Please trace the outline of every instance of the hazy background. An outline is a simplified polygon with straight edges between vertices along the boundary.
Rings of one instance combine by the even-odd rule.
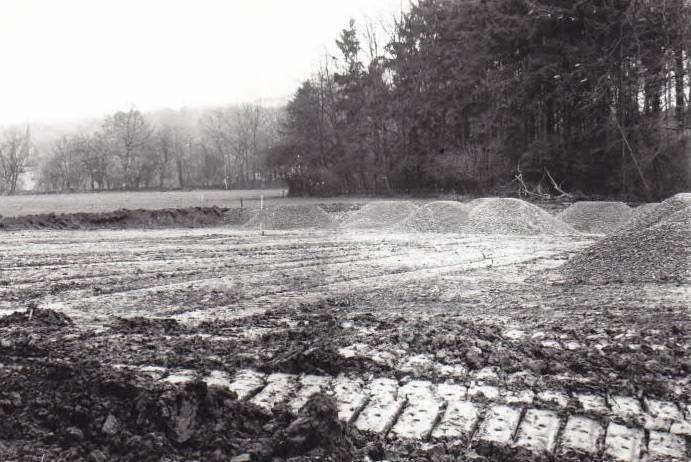
[[[133,105],[144,111],[168,107],[235,104],[244,102],[285,103],[301,82],[313,72],[350,18],[392,21],[403,5],[401,0],[193,0],[3,0],[0,4],[0,48],[5,70],[0,75],[0,125],[71,121],[103,115]]]

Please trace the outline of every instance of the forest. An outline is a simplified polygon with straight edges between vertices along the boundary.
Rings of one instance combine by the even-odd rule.
[[[689,119],[690,5],[682,0],[483,0],[420,0],[398,22],[387,43],[381,46],[371,33],[360,34],[352,21],[336,41],[342,55],[334,64],[327,62],[314,78],[304,82],[288,105],[283,142],[274,149],[271,160],[280,166],[293,194],[328,194],[364,192],[446,191],[466,194],[516,192],[541,195],[568,194],[658,198],[690,187]]]
[[[351,20],[337,36],[335,56],[327,55],[319,69],[300,85],[285,107],[273,108],[254,104],[210,109],[191,116],[181,109],[155,121],[133,107],[105,117],[97,130],[62,137],[32,162],[29,131],[9,131],[0,142],[0,192],[14,193],[20,176],[32,165],[39,172],[37,188],[43,191],[256,186],[286,182],[292,195],[389,194],[403,193],[514,194],[543,197],[567,194],[653,200],[691,188],[691,112],[689,108],[691,29],[690,2],[682,0],[418,0],[385,30]]]

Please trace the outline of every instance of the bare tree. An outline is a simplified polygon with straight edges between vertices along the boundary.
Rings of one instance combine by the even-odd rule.
[[[67,190],[80,189],[83,177],[83,166],[80,161],[81,149],[79,136],[70,138],[64,136],[53,145],[53,155],[51,164],[51,171],[60,182],[60,189]]]
[[[147,122],[142,113],[131,107],[127,112],[121,111],[109,116],[104,120],[103,127],[104,136],[110,145],[114,154],[120,161],[123,186],[127,189],[134,187],[139,187],[149,166],[144,158],[144,154],[154,133],[152,126]]]
[[[16,192],[21,175],[26,172],[30,162],[32,154],[30,131],[28,126],[24,135],[17,130],[10,130],[6,132],[0,146],[0,176],[2,183],[0,186],[5,193],[12,194]]]

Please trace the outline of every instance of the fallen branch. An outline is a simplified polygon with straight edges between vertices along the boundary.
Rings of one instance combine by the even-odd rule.
[[[570,198],[573,196],[562,189],[561,185],[556,182],[552,176],[547,168],[545,168],[545,172],[555,190],[560,193],[560,197]]]

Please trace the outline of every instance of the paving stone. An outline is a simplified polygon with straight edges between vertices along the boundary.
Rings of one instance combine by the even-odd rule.
[[[223,371],[211,371],[209,375],[203,379],[208,387],[214,387],[221,388],[230,389],[232,382],[231,376],[227,373]]]
[[[691,422],[687,421],[682,422],[676,422],[671,425],[670,429],[671,433],[679,435],[691,436]]]
[[[504,392],[503,397],[503,401],[507,404],[523,404],[527,405],[533,403],[535,397],[535,393],[531,390],[509,390]]]
[[[643,410],[640,402],[637,398],[622,396],[612,396],[609,401],[611,406],[612,413],[615,415],[620,417],[625,420],[634,420],[642,422],[643,416]]]
[[[644,432],[639,429],[635,429],[613,423],[610,423],[608,427],[605,442],[605,453],[613,459],[630,462],[641,460],[641,456],[644,446]]]
[[[418,376],[421,374],[431,370],[435,365],[435,361],[431,355],[421,354],[408,356],[402,363],[399,368],[400,372],[409,373]]]
[[[436,395],[433,384],[426,381],[411,381],[399,389],[398,394],[399,400],[406,396],[406,405],[402,413],[393,427],[390,434],[393,437],[401,439],[425,439],[429,436],[436,421],[443,403],[442,399]]]
[[[468,389],[467,394],[469,397],[478,399],[479,398],[484,398],[492,401],[497,399],[500,395],[500,391],[498,387],[493,386],[489,385],[484,385],[473,383]]]
[[[506,380],[507,384],[516,386],[531,387],[535,386],[538,381],[538,379],[532,372],[524,371],[519,372],[508,375]]]
[[[652,431],[649,439],[648,452],[651,460],[659,461],[682,460],[688,460],[686,456],[686,443],[684,438],[680,436],[662,432]]]
[[[313,394],[321,392],[328,392],[331,386],[332,378],[327,376],[309,375],[302,375],[299,379],[299,387],[295,396],[290,402],[289,405],[292,411],[296,414]]]
[[[465,399],[467,394],[467,387],[463,385],[457,384],[453,384],[443,383],[437,385],[436,393],[440,398],[448,403]]]
[[[372,381],[368,387],[369,401],[356,420],[355,425],[359,430],[374,433],[384,433],[394,423],[393,421],[399,412],[404,402],[404,399],[397,399],[398,384],[395,380],[383,378],[379,378]]]
[[[363,407],[367,401],[368,397],[365,391],[365,385],[363,380],[359,379],[352,379],[340,374],[333,382],[333,393],[337,402],[339,413],[339,419],[350,423],[357,414]]]
[[[501,405],[491,407],[488,411],[479,431],[479,439],[502,444],[510,444],[519,422],[521,413],[519,409]]]
[[[265,374],[260,373],[252,370],[241,370],[233,377],[233,381],[229,386],[230,390],[236,392],[240,400],[246,399],[265,386]]]
[[[648,409],[648,413],[644,417],[644,428],[651,431],[662,431],[666,432],[670,431],[673,423],[677,422],[681,422],[684,420],[682,412],[675,403],[671,402],[645,399],[645,403]]]
[[[551,452],[555,449],[557,437],[560,425],[560,421],[558,415],[552,411],[533,409],[529,409],[526,413],[524,418],[521,422],[517,436],[517,444],[535,451],[542,452]]]
[[[601,414],[608,414],[609,410],[606,403],[605,398],[601,396],[590,394],[576,394],[575,397],[581,405],[584,410],[588,412],[593,412]]]
[[[596,421],[588,418],[577,416],[569,416],[562,438],[561,443],[562,449],[573,450],[590,454],[596,454],[599,452],[598,443],[604,435],[604,428]]]
[[[480,414],[479,406],[469,401],[458,400],[456,401],[449,401],[439,423],[434,429],[431,436],[435,439],[469,439],[479,420]]]
[[[159,380],[162,379],[167,371],[167,369],[163,367],[151,366],[140,367],[139,372],[155,380]]]
[[[275,405],[288,400],[297,388],[298,384],[296,376],[282,373],[275,373],[268,376],[266,380],[266,386],[250,401],[255,404],[268,410],[272,410]]]
[[[567,394],[557,391],[547,390],[538,393],[537,398],[539,400],[546,403],[552,403],[557,405],[560,407],[566,407],[569,401],[569,397]]]
[[[187,369],[185,370],[180,370],[172,372],[161,380],[171,384],[178,385],[192,382],[198,378],[198,373],[194,370]]]

